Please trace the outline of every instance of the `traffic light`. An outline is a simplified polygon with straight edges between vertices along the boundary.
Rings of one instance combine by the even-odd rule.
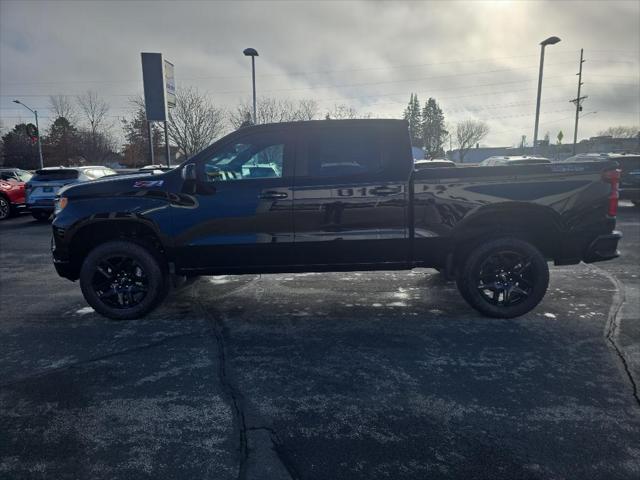
[[[39,133],[37,127],[33,124],[29,123],[31,124],[27,124],[26,129],[27,136],[31,139],[32,143],[34,143],[37,141]]]

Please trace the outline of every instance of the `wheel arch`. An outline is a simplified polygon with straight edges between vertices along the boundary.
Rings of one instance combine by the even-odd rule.
[[[161,235],[158,229],[151,221],[137,218],[133,219],[121,218],[123,219],[94,219],[79,226],[74,232],[69,244],[69,257],[73,270],[79,274],[83,262],[89,252],[99,245],[114,240],[125,240],[137,243],[151,250],[163,266],[167,266],[168,259],[167,252],[161,239]]]
[[[488,239],[503,236],[512,236],[530,242],[548,258],[555,258],[560,252],[562,235],[566,230],[564,223],[559,214],[549,207],[526,203],[510,202],[482,207],[463,219],[451,232],[455,252],[453,256],[460,256],[461,252],[466,250],[471,246]]]

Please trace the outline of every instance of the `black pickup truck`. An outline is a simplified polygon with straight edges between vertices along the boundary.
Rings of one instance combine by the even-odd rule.
[[[63,188],[56,203],[52,245],[54,264],[60,276],[79,281],[85,298],[97,312],[117,320],[145,316],[161,302],[176,279],[201,275],[321,271],[392,270],[433,267],[456,281],[463,298],[473,307],[487,316],[509,318],[521,315],[535,307],[545,295],[549,279],[548,260],[562,265],[616,258],[621,233],[614,231],[619,175],[616,162],[563,163],[521,166],[414,168],[407,123],[399,120],[326,120],[262,125],[244,128],[224,137],[170,172],[114,177]]]

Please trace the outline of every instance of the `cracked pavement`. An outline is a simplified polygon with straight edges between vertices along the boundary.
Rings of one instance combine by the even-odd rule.
[[[98,316],[85,304],[78,286],[56,276],[49,258],[49,227],[23,217],[0,223],[0,478],[99,478],[307,479],[376,478],[633,479],[640,477],[640,407],[632,389],[640,368],[639,286],[640,268],[640,211],[621,207],[618,225],[625,235],[620,259],[599,264],[553,268],[548,296],[534,312],[515,320],[486,319],[467,307],[454,287],[433,270],[249,276],[206,277],[172,295],[162,307],[144,320],[117,323]]]

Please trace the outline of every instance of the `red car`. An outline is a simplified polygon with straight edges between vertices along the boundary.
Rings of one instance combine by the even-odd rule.
[[[25,208],[25,184],[32,176],[29,172],[15,168],[9,168],[7,169],[0,169],[0,220],[3,220],[16,213],[20,210]]]

